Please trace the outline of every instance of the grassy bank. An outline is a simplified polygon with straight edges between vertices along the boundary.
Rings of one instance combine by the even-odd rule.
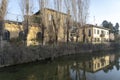
[[[26,47],[22,45],[15,45],[13,44],[8,46],[4,46],[3,50],[0,50],[0,67],[2,67],[12,65],[24,63],[26,63],[39,60],[52,59],[54,59],[56,57],[65,55],[76,54],[87,53],[97,51],[109,50],[114,49],[120,48],[120,44],[118,43],[101,44],[82,44],[74,43],[70,43],[68,44],[54,45],[38,46],[34,46]]]

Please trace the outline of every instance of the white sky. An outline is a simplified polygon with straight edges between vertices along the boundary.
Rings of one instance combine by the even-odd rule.
[[[113,23],[115,26],[115,22],[116,24],[117,22],[120,23],[120,0],[91,0],[90,3],[89,14],[88,23],[92,24],[96,24],[101,25],[101,23],[104,21],[102,20],[106,20]],[[19,18],[20,16],[21,14],[19,5],[21,4],[17,2],[21,1],[19,0],[9,0],[8,13],[9,13],[6,18],[12,20],[16,20],[17,16]],[[35,4],[36,4],[34,7],[34,12],[38,11],[39,8],[36,6],[37,4],[37,0],[33,0]],[[13,14],[18,14],[19,16],[15,15]]]
[[[96,24],[101,25],[101,23],[104,21],[102,20],[106,20],[113,23],[115,25],[116,22],[120,23],[120,0],[91,0],[89,12],[89,18],[88,23]]]

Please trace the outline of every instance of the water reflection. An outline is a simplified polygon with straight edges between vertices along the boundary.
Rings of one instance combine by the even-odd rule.
[[[81,62],[74,62],[71,68],[71,73],[70,71],[72,80],[87,80],[86,75],[86,74],[91,73],[96,73],[101,70],[104,70],[104,72],[108,72],[107,71],[109,68],[114,66],[113,64],[112,66],[110,65],[114,63],[116,55],[115,57],[115,54],[106,54],[104,55],[100,55],[94,56]],[[116,61],[118,61],[117,59]]]
[[[85,54],[81,55],[74,56],[76,55],[67,56],[59,58],[52,62],[40,62],[27,64],[15,66],[5,68],[1,68],[0,71],[0,80],[119,80],[120,78],[119,73],[120,75],[120,67],[119,60],[120,52],[115,53],[109,53],[105,52],[105,53]]]

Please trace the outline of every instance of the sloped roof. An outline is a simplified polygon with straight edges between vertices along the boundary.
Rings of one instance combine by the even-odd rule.
[[[15,21],[5,20],[6,23],[10,23],[22,25],[22,22],[19,22]]]
[[[60,13],[64,15],[67,15],[67,13],[60,12],[56,10],[48,8],[44,8],[44,9],[49,10],[51,11]],[[42,12],[39,11],[41,10],[37,11],[34,15],[38,15]]]
[[[86,25],[83,26],[86,27],[94,27],[107,30],[111,30],[108,28],[104,28],[103,26],[99,26],[90,24],[86,24]]]

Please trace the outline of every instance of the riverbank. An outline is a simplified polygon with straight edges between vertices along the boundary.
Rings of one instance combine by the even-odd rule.
[[[25,63],[41,60],[50,59],[50,60],[60,56],[67,55],[75,54],[90,53],[96,51],[100,51],[109,50],[113,49],[120,48],[120,43],[115,43],[99,44],[86,44],[70,43],[68,44],[54,45],[38,46],[34,46],[26,47],[21,45],[17,46],[19,45],[14,45],[6,46],[3,48],[4,49],[0,51],[0,67],[8,66],[13,65]]]
[[[112,51],[114,50],[109,51],[97,52],[97,56],[96,53],[92,53],[85,55],[78,54],[66,56],[64,56],[54,59],[55,60],[51,62],[47,61],[43,61],[31,62],[26,64],[22,64],[8,67],[0,68],[0,80],[75,80],[76,76],[80,78],[78,79],[81,79],[86,76],[87,80],[105,80],[103,79],[110,80],[119,80],[120,78],[119,74],[120,74],[119,62],[120,56],[120,51]],[[92,74],[90,75],[83,75],[84,73],[89,74]],[[89,67],[90,63],[93,66]],[[80,76],[79,77],[76,73],[80,74]],[[117,76],[115,75],[111,75],[112,74],[118,74]],[[102,64],[103,62],[104,64],[99,66],[99,64]],[[101,71],[103,73],[100,75]],[[96,68],[94,67],[96,64]],[[110,74],[112,77],[110,78]],[[95,76],[98,75],[97,77]],[[98,78],[100,79],[95,79]],[[73,75],[74,73],[74,77]],[[83,71],[84,69],[84,72]]]

